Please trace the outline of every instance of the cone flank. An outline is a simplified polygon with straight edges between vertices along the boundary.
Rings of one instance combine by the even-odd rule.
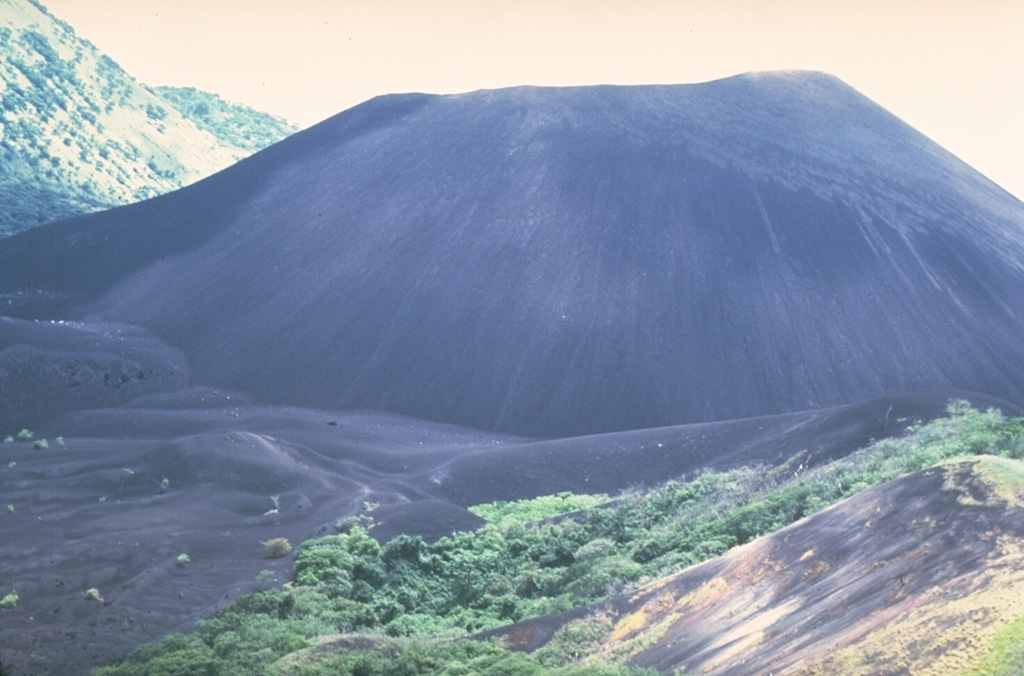
[[[700,85],[507,89],[446,96],[411,94],[378,98],[351,109],[188,189],[154,201],[62,224],[0,244],[0,288],[12,313],[139,324],[185,354],[202,382],[246,390],[267,401],[315,406],[372,408],[518,434],[558,436],[778,413],[929,387],[959,387],[1024,401],[1024,358],[1017,347],[1024,307],[1024,206],[837,79],[817,72],[750,73]]]

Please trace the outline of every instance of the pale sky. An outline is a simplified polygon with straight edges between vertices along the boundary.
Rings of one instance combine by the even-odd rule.
[[[42,0],[46,7],[147,85],[194,86],[308,126],[379,94],[403,92],[451,93],[524,84],[563,85],[699,82],[756,70],[804,69],[825,71],[840,78],[927,135],[1021,199],[1024,192],[1024,0],[466,0]]]

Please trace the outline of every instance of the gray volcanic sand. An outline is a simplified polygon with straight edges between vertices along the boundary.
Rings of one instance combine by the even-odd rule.
[[[375,519],[371,533],[383,541],[403,531],[432,539],[482,523],[464,508],[492,500],[522,498],[562,491],[615,493],[709,467],[722,468],[745,463],[772,463],[805,452],[808,466],[851,451],[871,439],[899,433],[912,422],[940,415],[955,391],[872,400],[859,405],[731,422],[681,426],[548,441],[505,436],[375,412],[337,412],[255,405],[242,394],[197,387],[185,392],[147,396],[122,407],[71,413],[35,434],[49,439],[50,448],[36,450],[27,442],[0,445],[0,503],[15,505],[14,514],[2,514],[3,539],[0,543],[0,581],[20,594],[18,609],[3,613],[0,641],[4,663],[15,674],[85,674],[88,668],[114,660],[138,644],[190,626],[240,594],[290,580],[290,559],[268,559],[260,542],[282,536],[294,543],[331,532],[338,517],[365,514]],[[1008,405],[985,397],[971,396],[979,406]],[[104,602],[85,600],[84,591],[98,588]],[[182,552],[191,558],[187,567],[175,563]],[[271,571],[271,580],[256,581],[262,570]]]

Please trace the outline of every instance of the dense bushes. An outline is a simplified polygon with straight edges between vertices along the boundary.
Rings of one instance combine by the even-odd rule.
[[[545,660],[509,651],[493,643],[466,641],[414,641],[362,636],[312,648],[307,641],[259,643],[233,632],[226,632],[212,645],[204,641],[201,629],[191,636],[175,635],[155,644],[138,649],[122,664],[95,670],[95,676],[250,676],[256,674],[271,676],[604,676],[655,676],[655,672],[608,665],[565,665],[553,650],[547,651]],[[569,650],[578,645],[586,645],[589,633],[577,638],[580,628],[558,646]],[[271,622],[255,622],[262,629],[272,631]]]

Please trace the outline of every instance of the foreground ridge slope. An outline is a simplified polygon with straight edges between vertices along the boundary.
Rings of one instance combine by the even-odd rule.
[[[1024,477],[1019,461],[984,456],[940,465],[871,489],[784,529],[610,603],[618,618],[603,655],[667,673],[738,674],[789,673],[799,674],[960,673],[983,657],[994,633],[1019,617],[1024,586],[1021,517]],[[520,630],[521,637],[535,634]]]

